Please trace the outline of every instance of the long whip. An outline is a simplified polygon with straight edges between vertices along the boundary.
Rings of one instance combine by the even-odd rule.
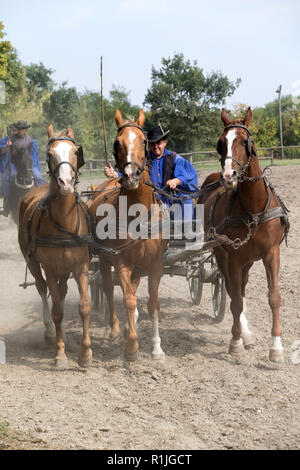
[[[107,147],[106,132],[104,118],[104,114],[103,95],[103,59],[101,55],[100,68],[101,88],[101,111],[102,119],[103,137],[104,141],[105,161],[107,167],[108,165],[108,158]]]

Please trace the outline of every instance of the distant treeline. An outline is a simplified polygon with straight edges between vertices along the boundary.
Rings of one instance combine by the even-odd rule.
[[[158,123],[170,131],[169,147],[180,153],[205,149],[214,149],[222,128],[220,117],[220,110],[227,98],[233,95],[241,81],[238,77],[234,83],[220,72],[205,74],[196,61],[192,62],[184,58],[183,54],[176,53],[172,58],[162,58],[159,70],[152,67],[151,86],[145,95],[144,102],[137,105],[131,103],[128,91],[119,85],[113,85],[108,98],[104,96],[104,111],[108,150],[110,158],[116,131],[114,116],[116,108],[120,109],[124,118],[135,119],[140,108],[144,109],[146,116],[145,130]],[[57,85],[53,79],[54,70],[48,68],[42,63],[25,65],[21,62],[15,49],[10,42],[5,40],[4,25],[0,21],[0,79],[5,85],[5,104],[0,104],[0,137],[7,135],[7,125],[20,119],[27,120],[31,125],[29,133],[38,143],[40,158],[46,153],[48,123],[52,123],[56,132],[72,125],[77,143],[83,146],[86,158],[104,158],[104,145],[101,118],[101,103],[100,92],[89,91],[79,92],[75,87],[69,87],[67,81]],[[250,127],[257,147],[279,146],[278,103],[276,99],[262,107],[253,109],[253,118]],[[289,96],[282,96],[282,124],[284,145],[300,145],[300,98]],[[227,112],[234,118],[243,116],[249,103],[242,103]]]

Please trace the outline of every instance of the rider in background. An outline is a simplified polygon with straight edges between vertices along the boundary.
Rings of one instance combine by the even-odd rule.
[[[0,140],[0,171],[3,176],[2,185],[3,205],[3,209],[0,215],[8,216],[10,211],[9,202],[9,191],[11,183],[15,177],[16,171],[15,165],[10,160],[9,153],[9,149],[15,140],[25,138],[27,130],[30,127],[25,120],[19,120],[18,122],[14,123],[9,126],[11,136],[8,136]],[[41,174],[38,156],[38,150],[36,142],[32,138],[32,148],[31,155],[33,162],[33,175],[36,186],[39,186],[45,183]]]
[[[187,160],[175,153],[166,149],[167,142],[169,131],[164,131],[160,125],[149,130],[147,135],[149,146],[149,152],[151,164],[150,179],[153,183],[161,189],[168,188],[172,190],[177,189],[176,196],[187,196],[179,190],[193,192],[198,186],[198,182],[197,173],[193,165]],[[191,220],[193,217],[193,199],[186,199],[182,202],[183,206],[183,220]],[[105,168],[104,172],[107,177],[119,177],[120,175],[109,162],[109,166]],[[172,200],[162,195],[158,195],[165,205],[169,207],[173,204]]]

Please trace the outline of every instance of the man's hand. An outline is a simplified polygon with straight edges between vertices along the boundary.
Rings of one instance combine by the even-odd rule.
[[[175,189],[178,185],[182,184],[181,183],[180,179],[176,178],[170,180],[168,180],[166,184],[172,189]]]
[[[110,162],[109,161],[109,166],[106,166],[104,170],[104,172],[106,176],[111,178],[115,178],[119,176],[117,171],[113,169],[113,168]]]
[[[8,139],[6,143],[5,147],[3,147],[0,151],[1,154],[5,154],[10,146],[12,145],[12,143],[11,139]]]

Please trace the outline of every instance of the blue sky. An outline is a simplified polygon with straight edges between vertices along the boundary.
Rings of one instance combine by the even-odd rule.
[[[299,25],[300,5],[299,0],[228,0],[224,1],[180,0],[84,0],[53,0],[46,2],[35,0],[8,2],[0,1],[0,18],[4,23],[7,39],[11,41],[24,64],[43,62],[45,66],[55,70],[53,77],[57,83],[67,80],[69,86],[75,86],[80,92],[86,89],[100,91],[100,57],[103,56],[103,84],[104,96],[108,97],[113,84],[123,87],[130,92],[131,103],[141,106],[146,93],[151,84],[151,67],[159,68],[163,57],[171,57],[177,52],[183,53],[186,59],[196,60],[205,73],[220,71],[232,80],[240,77],[243,81],[233,96],[226,103],[229,107],[238,103],[245,103],[254,107],[261,106],[277,97],[276,88],[282,83],[282,94],[300,94],[300,63],[299,59],[300,31]]]

